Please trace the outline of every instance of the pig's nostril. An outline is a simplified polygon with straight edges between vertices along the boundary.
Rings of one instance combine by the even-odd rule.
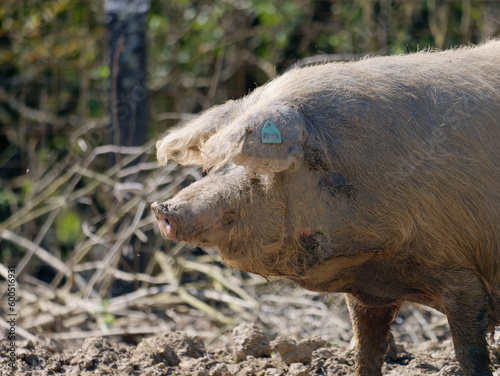
[[[157,201],[152,204],[151,207],[156,216],[158,220],[160,220],[165,224],[168,226],[170,225],[170,221],[167,214],[168,210],[168,208],[164,205]]]
[[[168,205],[160,203],[158,200],[151,205],[151,207],[158,222],[159,223],[162,234],[165,238],[174,239],[175,237],[175,229],[176,225],[175,221],[171,216],[171,214],[169,210]]]

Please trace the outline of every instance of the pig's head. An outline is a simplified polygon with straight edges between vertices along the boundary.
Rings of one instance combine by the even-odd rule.
[[[281,172],[297,170],[303,155],[302,145],[305,133],[304,120],[298,112],[287,106],[277,105],[247,114],[243,113],[241,102],[231,102],[207,112],[190,124],[172,132],[157,143],[158,159],[164,165],[170,158],[182,164],[202,164],[209,173],[205,177],[179,192],[174,198],[164,203],[155,202],[152,208],[158,220],[162,235],[167,238],[217,249],[226,264],[265,275],[285,273],[284,269],[297,264],[302,256],[296,253],[282,251],[290,240],[287,227],[287,204],[285,175]],[[262,127],[269,121],[280,131],[281,143],[263,143]]]
[[[328,167],[328,153],[317,135],[312,135],[307,120],[298,109],[286,103],[259,105],[259,100],[251,106],[248,100],[232,101],[208,111],[181,128],[172,131],[157,143],[158,160],[163,165],[170,159],[184,165],[203,165],[208,173],[205,177],[182,190],[173,198],[164,202],[155,202],[152,206],[164,238],[216,249],[227,265],[266,276],[285,276],[293,279],[304,275],[307,270],[334,256],[349,258],[357,245],[367,248],[373,247],[374,239],[355,228],[346,214],[353,199],[353,187],[339,171],[331,171]]]

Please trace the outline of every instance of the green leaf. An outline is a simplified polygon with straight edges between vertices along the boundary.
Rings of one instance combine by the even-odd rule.
[[[59,240],[64,243],[74,243],[81,233],[81,227],[82,223],[79,215],[75,211],[71,210],[65,212],[60,215],[57,221],[56,228],[56,233]]]
[[[110,73],[110,69],[108,65],[100,65],[98,69],[99,77],[103,79],[105,79],[109,77]]]
[[[148,25],[151,30],[156,30],[161,26],[163,22],[163,18],[158,15],[152,15],[149,20]]]

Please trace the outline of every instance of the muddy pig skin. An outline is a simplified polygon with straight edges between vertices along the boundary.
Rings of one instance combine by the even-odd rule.
[[[161,165],[170,159],[184,165],[202,165],[208,174],[167,201],[154,203],[152,207],[164,237],[216,249],[226,265],[265,276],[280,276],[312,291],[346,293],[356,340],[356,375],[380,375],[388,342],[390,325],[403,301],[432,306],[447,315],[457,358],[465,375],[491,375],[486,335],[499,324],[500,313],[500,41],[495,40],[480,46],[437,52],[424,52],[400,56],[370,58],[355,62],[333,63],[293,69],[242,98],[210,109],[195,119],[172,131],[157,143],[157,156]]]

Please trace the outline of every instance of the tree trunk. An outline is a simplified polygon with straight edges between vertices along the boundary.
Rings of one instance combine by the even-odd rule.
[[[147,135],[148,115],[146,79],[146,41],[147,17],[150,5],[149,0],[105,0],[106,23],[109,37],[110,63],[110,102],[111,122],[110,127],[111,143],[123,146],[137,146],[145,144]]]

